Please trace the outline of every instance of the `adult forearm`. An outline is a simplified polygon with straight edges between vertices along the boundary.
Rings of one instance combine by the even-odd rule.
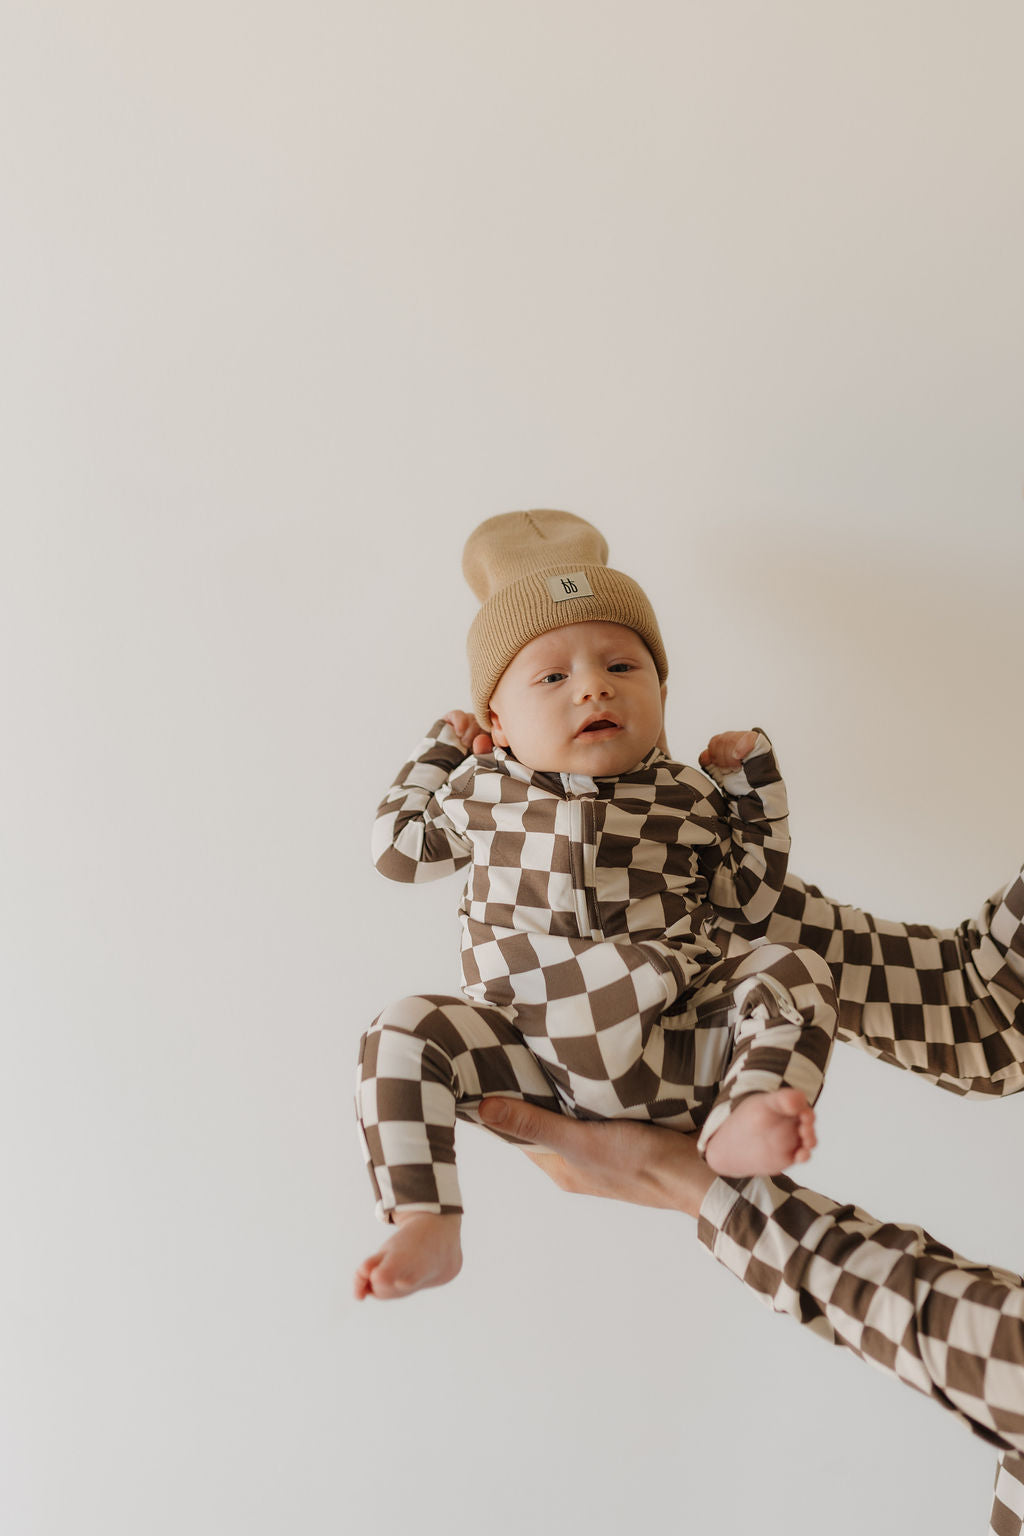
[[[1001,1096],[1024,1089],[1024,869],[980,908],[978,914],[952,930],[883,920],[859,908],[835,902],[790,872],[766,928],[769,940],[803,945],[819,952],[830,965],[840,1005],[838,1038],[957,1093],[983,1097]]]
[[[718,1181],[709,1188],[700,1210],[698,1233],[715,1256],[774,1310],[786,1313],[832,1342],[845,1347],[937,1401],[966,1422],[973,1431],[1006,1450],[1024,1452],[1024,1282],[1019,1276],[966,1261],[916,1227],[880,1222],[852,1205],[842,1205],[781,1178],[733,1184]]]
[[[915,1227],[880,1222],[856,1208],[800,1188],[787,1179],[718,1181],[698,1155],[692,1137],[637,1122],[584,1123],[518,1101],[495,1098],[480,1105],[483,1122],[549,1149],[534,1158],[564,1190],[675,1210],[699,1218],[699,1236],[717,1258],[776,1311],[787,1313],[832,1342],[844,1346],[944,1405],[975,1432],[1004,1449],[993,1505],[991,1536],[1020,1536],[1024,1526],[1024,1282],[1019,1276],[965,1261]]]

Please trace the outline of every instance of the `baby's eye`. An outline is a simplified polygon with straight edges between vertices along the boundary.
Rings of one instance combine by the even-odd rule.
[[[633,670],[633,664],[629,662],[613,663],[609,666],[608,670],[612,672],[618,672]]]
[[[543,684],[554,683],[563,680],[566,674],[559,672],[551,672],[540,679]]]

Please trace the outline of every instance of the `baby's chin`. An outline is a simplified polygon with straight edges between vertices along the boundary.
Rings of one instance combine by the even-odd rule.
[[[575,774],[593,778],[619,776],[634,771],[657,745],[657,740],[638,749],[637,743],[612,739],[589,742],[576,738],[561,750],[550,754],[547,762],[527,761],[510,746],[509,751],[525,767],[536,772]]]
[[[638,768],[651,749],[638,754],[634,752],[626,754],[597,752],[592,754],[587,753],[575,760],[572,767],[562,770],[595,778],[617,776],[628,774]]]

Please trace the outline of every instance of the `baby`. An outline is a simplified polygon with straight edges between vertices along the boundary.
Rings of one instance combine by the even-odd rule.
[[[632,578],[607,567],[607,546],[596,528],[567,512],[538,511],[491,517],[467,542],[463,569],[482,605],[468,637],[475,719],[456,710],[436,723],[379,807],[373,844],[378,869],[398,881],[424,881],[469,866],[461,908],[463,995],[410,997],[384,1010],[362,1040],[357,1098],[360,1129],[380,1217],[398,1230],[356,1273],[355,1296],[396,1297],[451,1280],[461,1267],[461,1204],[454,1158],[455,1118],[473,1119],[487,1094],[511,1095],[582,1118],[642,1118],[700,1134],[698,1146],[715,1172],[728,1176],[770,1175],[807,1158],[815,1142],[813,1109],[832,1045],[838,1008],[827,964],[811,950],[758,939],[784,882],[789,848],[786,795],[769,742],[758,730],[715,736],[699,758],[709,777],[669,758],[664,747],[665,652],[651,604]]]

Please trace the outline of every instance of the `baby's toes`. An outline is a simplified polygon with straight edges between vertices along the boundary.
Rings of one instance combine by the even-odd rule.
[[[360,1264],[355,1273],[353,1285],[353,1294],[358,1301],[364,1299],[374,1291],[374,1275],[381,1262],[382,1254],[378,1253],[369,1257]]]
[[[408,1263],[402,1261],[400,1256],[386,1252],[381,1262],[376,1268],[372,1277],[372,1290],[379,1299],[390,1299],[404,1295],[415,1288],[417,1280]]]

